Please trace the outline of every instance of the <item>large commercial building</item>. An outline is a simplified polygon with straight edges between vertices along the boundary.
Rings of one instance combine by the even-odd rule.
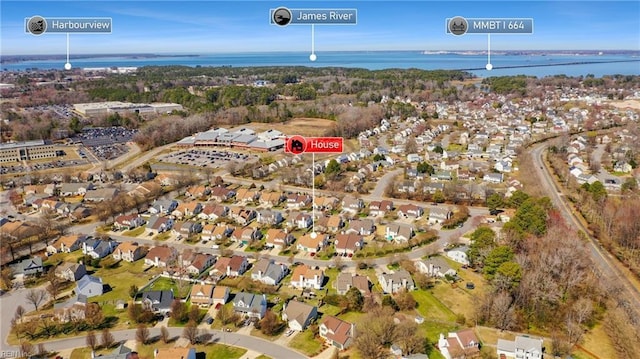
[[[169,113],[175,110],[180,111],[184,109],[180,104],[168,103],[137,104],[133,103],[116,101],[109,101],[107,102],[85,103],[74,104],[74,112],[84,117],[93,117],[106,116],[115,113],[138,113],[142,114],[149,113]]]
[[[4,143],[0,144],[0,163],[17,162],[21,161],[56,157],[57,155],[54,145],[43,140],[34,140],[32,141],[16,142]]]
[[[252,150],[269,152],[270,151],[276,151],[284,148],[285,141],[282,133],[273,129],[257,134],[252,129],[246,128],[242,128],[232,131],[222,128],[217,128],[208,131],[199,133],[193,136],[186,137],[177,143],[178,146],[187,147],[221,147],[244,148]]]

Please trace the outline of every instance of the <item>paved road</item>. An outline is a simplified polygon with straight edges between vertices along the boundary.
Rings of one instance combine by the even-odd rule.
[[[266,355],[273,358],[302,359],[307,357],[291,349],[253,336],[240,334],[232,332],[224,332],[217,330],[201,330],[203,337],[210,335],[209,343],[218,343],[246,348]],[[48,351],[59,351],[64,349],[86,347],[86,336],[49,341],[44,343],[45,347]],[[115,341],[120,342],[128,340],[135,340],[135,330],[112,331]],[[168,328],[171,337],[180,337],[184,328]],[[157,328],[149,328],[151,338],[159,336],[160,330]],[[7,347],[2,349],[3,351],[16,350],[19,348],[13,347]]]
[[[375,198],[380,198],[384,197],[385,191],[388,186],[393,180],[397,176],[403,173],[404,169],[396,169],[385,174],[378,180],[374,189],[370,195]]]
[[[538,173],[547,192],[555,207],[559,209],[566,222],[575,228],[582,231],[587,235],[588,241],[588,250],[601,275],[605,282],[619,284],[623,287],[620,295],[624,295],[637,316],[640,309],[640,291],[618,267],[618,264],[611,254],[601,247],[598,241],[595,237],[591,236],[589,231],[577,217],[559,191],[554,182],[552,176],[543,159],[543,155],[548,145],[546,142],[533,148],[532,154],[535,164],[535,169]]]
[[[14,316],[17,307],[21,305],[27,312],[33,311],[35,307],[26,300],[27,295],[32,289],[37,290],[45,290],[45,285],[35,288],[22,288],[17,290],[13,290],[0,296],[0,338],[2,338],[0,345],[1,350],[7,349],[9,346],[6,341],[11,328],[11,320]],[[46,299],[41,305],[49,300],[49,295],[46,293]]]

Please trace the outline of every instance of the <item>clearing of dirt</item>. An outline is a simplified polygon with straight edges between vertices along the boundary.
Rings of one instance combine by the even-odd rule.
[[[247,126],[253,128],[256,132],[260,132],[272,129],[278,130],[286,135],[319,136],[323,136],[326,135],[327,131],[334,128],[337,122],[331,120],[314,118],[296,118],[283,123],[252,123]]]
[[[640,110],[640,100],[625,100],[623,101],[608,101],[608,105],[609,104],[615,107],[625,109],[625,108],[629,108],[637,110]]]

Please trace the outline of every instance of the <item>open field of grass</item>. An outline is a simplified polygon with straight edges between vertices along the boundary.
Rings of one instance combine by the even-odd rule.
[[[416,290],[411,293],[418,304],[417,310],[422,317],[438,321],[455,323],[456,318],[456,314],[437,298],[429,290]]]
[[[145,229],[144,225],[136,228],[122,233],[123,236],[136,237],[144,233]]]
[[[294,337],[289,344],[290,347],[295,349],[301,352],[310,357],[314,356],[321,351],[323,347],[323,343],[321,338],[314,338],[310,330],[306,330],[306,331],[298,333]]]
[[[129,298],[129,290],[132,284],[140,288],[146,284],[154,275],[159,273],[160,269],[153,267],[146,270],[145,269],[143,260],[132,263],[121,261],[113,267],[115,268],[99,268],[92,274],[103,279],[103,284],[111,287],[109,291],[100,296],[92,298],[92,301],[101,302],[114,302],[120,299],[127,301]]]
[[[305,136],[324,136],[327,130],[331,129],[336,126],[336,122],[328,119],[308,118],[295,118],[283,123],[251,123],[251,127],[258,131],[265,131],[270,129],[274,129],[290,135],[298,133],[302,127],[304,129]]]

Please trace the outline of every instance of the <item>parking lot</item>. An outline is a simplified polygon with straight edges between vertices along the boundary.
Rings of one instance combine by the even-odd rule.
[[[46,113],[48,112],[54,114],[56,118],[66,119],[70,119],[73,115],[73,109],[72,105],[66,105],[68,104],[60,105],[41,105],[25,108],[25,112],[39,112]]]
[[[89,164],[89,161],[86,159],[76,159],[72,160],[54,160],[49,162],[43,163],[39,163],[28,165],[4,165],[0,166],[0,174],[21,173],[21,172],[34,171],[53,169],[73,166],[77,166]]]
[[[92,151],[95,156],[101,160],[110,160],[121,156],[128,152],[129,148],[125,143],[132,141],[133,137],[137,132],[137,130],[130,130],[123,127],[108,127],[104,128],[87,128],[70,139],[77,143],[79,142]]]
[[[258,160],[258,156],[254,155],[224,151],[209,149],[188,149],[163,156],[159,158],[160,162],[176,164],[191,165],[191,166],[217,168],[223,167],[228,163],[233,161],[246,163],[249,162],[254,162]]]

